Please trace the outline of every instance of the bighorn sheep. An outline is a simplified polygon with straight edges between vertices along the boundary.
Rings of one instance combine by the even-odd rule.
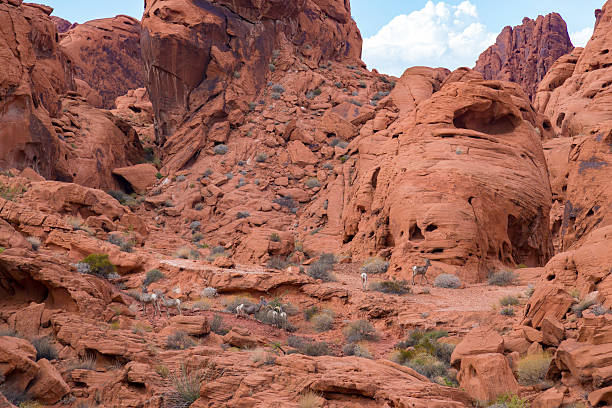
[[[247,315],[252,315],[260,311],[262,307],[267,305],[267,303],[263,297],[264,296],[260,297],[260,302],[256,305],[250,304],[244,305],[246,304],[240,304],[240,305],[236,307],[236,311],[237,317],[247,317]]]
[[[181,304],[181,303],[180,299],[166,298],[165,295],[161,294],[159,296],[159,302],[166,308],[167,318],[169,318],[169,308],[172,307],[176,307],[179,314],[180,315],[182,315]],[[160,310],[160,314],[161,316],[161,312]]]
[[[143,315],[147,315],[146,308],[146,304],[152,304],[154,309],[154,316],[157,316],[158,312],[157,302],[158,296],[154,293],[148,293],[145,285],[141,286],[142,292],[140,293],[136,293],[132,292],[128,294],[141,303],[143,311]]]
[[[366,291],[367,289],[367,273],[365,272],[364,271],[361,275],[362,287],[363,291]]]
[[[426,276],[428,269],[431,265],[431,261],[428,259],[426,259],[426,264],[423,266],[419,266],[415,265],[412,269],[413,269],[412,283],[414,286],[415,282],[415,277],[419,275],[420,275],[426,279],[427,283],[429,283],[428,279]],[[422,282],[422,278],[421,278],[421,284]]]

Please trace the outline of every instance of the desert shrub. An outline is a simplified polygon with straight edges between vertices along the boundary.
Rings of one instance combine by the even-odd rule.
[[[356,343],[362,341],[372,341],[377,340],[378,336],[372,324],[366,320],[358,320],[350,323],[344,330],[344,334],[347,342],[352,343]]]
[[[7,248],[1,247],[0,248],[0,254],[2,254],[6,249]]]
[[[286,197],[274,198],[273,202],[280,205],[281,207],[286,208],[292,211],[297,208],[298,208],[298,204],[294,201],[292,197],[288,196],[284,196]]]
[[[311,356],[317,356],[330,355],[330,352],[328,344],[324,342],[316,342],[310,339],[305,338],[296,336],[290,336],[288,339],[288,345],[303,354]]]
[[[236,307],[240,305],[240,304],[244,304],[245,306],[249,306],[254,305],[250,298],[248,298],[240,296],[235,296],[230,299],[225,301],[225,305],[226,311],[234,313],[236,313]]]
[[[266,266],[271,269],[283,270],[287,268],[292,263],[285,258],[280,256],[273,256],[268,261]]]
[[[405,294],[410,293],[410,288],[407,281],[386,280],[388,281],[384,281],[374,282],[370,284],[370,290],[372,290],[388,294],[394,294],[401,295]]]
[[[160,180],[161,179],[165,176],[162,175],[162,173],[158,172],[156,174],[156,179]]]
[[[256,154],[255,160],[256,162],[260,163],[267,162],[265,161],[269,158],[268,157],[267,153],[261,153],[257,155]]]
[[[511,307],[505,307],[500,310],[500,314],[506,316],[510,316],[510,317],[515,315],[514,309]]]
[[[372,257],[365,262],[361,268],[361,271],[367,273],[368,275],[373,274],[382,274],[387,272],[389,267],[389,263],[383,259],[378,257]]]
[[[489,277],[488,282],[489,285],[502,286],[507,286],[516,285],[518,280],[517,275],[513,271],[509,270],[504,270],[494,273]]]
[[[309,178],[305,183],[306,187],[310,188],[310,189],[318,187],[321,187],[321,185],[320,181],[316,178]]]
[[[237,218],[240,219],[244,219],[250,217],[250,213],[247,211],[237,212]]]
[[[26,241],[31,245],[33,250],[37,252],[41,245],[41,242],[39,238],[31,236],[30,236],[26,238]]]
[[[204,288],[200,293],[202,297],[209,298],[214,298],[219,296],[217,289],[213,287],[206,287],[208,288]]]
[[[446,377],[448,368],[445,364],[434,356],[428,353],[423,352],[419,352],[413,357],[410,360],[406,365],[423,375],[433,380],[437,377]]]
[[[94,370],[96,365],[96,360],[95,356],[89,354],[76,360],[71,362],[67,367],[67,371],[71,371],[76,369],[87,370]]]
[[[533,284],[529,284],[527,289],[525,293],[526,297],[529,298],[532,296],[535,291],[535,288]]]
[[[503,306],[514,306],[519,304],[519,299],[516,297],[509,295],[500,299],[500,304]]]
[[[195,346],[196,344],[189,336],[186,332],[179,330],[168,336],[166,342],[166,348],[174,350],[184,350]]]
[[[278,84],[273,84],[271,88],[272,91],[277,93],[281,93],[281,94],[285,92],[285,88],[282,85]]]
[[[0,337],[11,337],[22,338],[22,336],[16,331],[12,329],[4,329],[0,330]]]
[[[324,262],[316,261],[309,266],[307,274],[314,279],[319,279],[325,282],[330,282],[335,281],[335,277],[331,272],[334,266]]]
[[[20,391],[13,387],[7,384],[0,384],[0,392],[12,405],[20,406],[31,401],[30,396],[26,392]]]
[[[460,287],[461,283],[460,279],[456,275],[443,273],[437,276],[434,281],[434,284],[436,287],[443,288],[455,289]]]
[[[224,155],[228,153],[229,149],[227,145],[223,144],[219,144],[214,147],[213,150],[216,155]]]
[[[528,355],[519,360],[517,367],[517,371],[519,383],[523,385],[536,385],[544,381],[551,362],[552,358],[549,354],[543,353],[541,354],[536,354]]]
[[[348,343],[343,348],[343,354],[346,356],[353,356],[371,359],[372,355],[366,347],[358,344]]]
[[[125,252],[130,253],[133,251],[134,241],[132,240],[125,239],[125,238],[118,234],[109,234],[108,238],[108,242],[119,247],[122,252]]]
[[[58,353],[55,347],[51,341],[51,338],[47,336],[35,338],[31,341],[32,345],[36,348],[37,353],[36,358],[37,361],[44,358],[50,361],[57,359]]]
[[[116,272],[115,266],[111,263],[107,254],[91,254],[82,260],[80,264],[87,264],[88,268],[81,265],[81,270],[85,271],[83,273],[91,274],[99,277],[106,278],[111,274]],[[77,264],[77,270],[79,270],[79,264]]]
[[[522,399],[515,395],[502,395],[496,400],[494,404],[490,405],[489,404],[489,408],[529,408],[528,402],[524,399]]]
[[[310,321],[312,318],[313,317],[319,313],[319,308],[316,306],[312,306],[305,309],[304,310],[304,318],[306,321]]]
[[[572,306],[571,310],[578,318],[582,317],[582,312],[587,309],[594,305],[595,305],[595,300],[584,300]]]
[[[165,278],[165,275],[158,269],[152,269],[146,273],[146,277],[143,281],[143,286],[148,286],[153,283]]]
[[[207,260],[213,262],[216,258],[221,257],[228,257],[228,255],[226,252],[225,248],[222,246],[216,246],[211,249],[210,255],[207,258]]]
[[[175,257],[182,259],[190,259],[195,260],[199,259],[199,255],[198,251],[186,246],[183,246],[178,248],[175,253]]]
[[[333,326],[334,318],[331,314],[323,312],[315,315],[310,319],[315,329],[319,332],[324,332],[330,330]]]
[[[178,373],[168,375],[173,385],[173,392],[167,396],[168,401],[172,407],[190,407],[196,400],[200,398],[200,390],[203,379],[198,373],[191,370],[182,365]]]
[[[275,100],[280,100],[281,96],[281,94],[276,92],[272,92],[274,93],[271,93],[271,98]]]
[[[591,307],[591,311],[597,316],[605,315],[606,314],[610,313],[610,310],[601,304],[596,304]]]
[[[275,242],[280,242],[281,240],[281,239],[278,233],[272,233],[270,236],[270,241]]]
[[[26,190],[26,188],[20,185],[11,187],[10,185],[6,185],[0,181],[0,197],[4,198],[5,200],[12,201],[16,198],[20,197]]]
[[[189,228],[193,231],[198,231],[201,226],[201,222],[197,221],[194,221],[190,223]]]
[[[222,316],[216,314],[211,321],[210,325],[211,331],[219,335],[223,335],[227,334],[230,330],[230,328],[226,327],[223,320]]]
[[[276,359],[276,357],[274,354],[269,352],[262,348],[257,348],[251,352],[251,361],[255,362],[256,363],[262,362],[267,365],[271,365],[275,363]]]
[[[321,397],[317,394],[311,391],[308,391],[299,398],[298,404],[299,408],[321,408]]]
[[[428,353],[448,365],[455,346],[451,344],[437,342],[440,338],[448,336],[448,332],[440,330],[426,331],[422,331],[417,329],[410,332],[406,340],[399,342],[396,346],[397,349],[402,350],[414,348],[413,354],[404,355],[404,357],[409,359],[413,357],[415,352]],[[405,361],[398,362],[402,365]]]

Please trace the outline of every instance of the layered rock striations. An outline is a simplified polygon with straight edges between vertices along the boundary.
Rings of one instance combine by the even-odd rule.
[[[521,25],[513,27],[506,26],[497,38],[495,43],[480,55],[474,69],[482,73],[485,79],[491,80],[495,79],[515,82],[520,84],[531,100],[534,98],[538,85],[556,60],[574,48],[569,37],[566,23],[558,13],[552,13],[545,16],[540,16],[535,20],[524,18]]]

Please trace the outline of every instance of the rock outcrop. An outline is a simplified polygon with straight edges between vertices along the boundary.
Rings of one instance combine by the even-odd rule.
[[[205,135],[219,123],[230,121],[234,126],[240,115],[235,112],[241,108],[244,112],[269,80],[271,71],[315,68],[328,60],[346,61],[361,64],[361,36],[351,16],[349,2],[342,0],[301,0],[293,2],[281,2],[274,0],[237,2],[226,0],[217,1],[195,0],[180,2],[172,0],[148,0],[145,7],[141,42],[150,96],[155,110],[157,142],[162,145],[176,132],[187,118],[197,117],[202,123],[200,143],[192,152],[195,159],[207,141]],[[181,143],[172,139],[171,144]]]
[[[560,15],[556,13],[552,13],[545,16],[540,16],[535,20],[524,18],[521,25],[513,27],[506,26],[497,38],[496,43],[481,54],[474,69],[482,73],[485,79],[490,80],[494,79],[511,81],[520,84],[529,97],[533,100],[539,83],[558,58],[570,52],[573,48],[567,29],[567,25]]]
[[[79,24],[77,23],[72,23],[62,18],[55,16],[51,16],[51,20],[53,21],[56,26],[58,33],[64,33],[77,26]]]
[[[140,46],[140,35],[141,27],[139,21],[129,16],[120,15],[113,18],[102,19],[89,21],[72,28],[63,35],[60,44],[61,48],[71,60],[75,76],[88,84],[102,96],[102,107],[109,109],[113,107],[116,98],[125,94],[130,90],[143,87],[145,78],[142,62]]]

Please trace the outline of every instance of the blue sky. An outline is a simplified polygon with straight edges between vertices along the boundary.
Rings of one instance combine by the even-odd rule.
[[[560,13],[567,23],[574,45],[583,46],[591,35],[594,23],[594,10],[601,7],[605,0],[514,0],[510,1],[482,0],[351,0],[352,14],[361,30],[364,41],[363,59],[371,70],[375,68],[382,72],[399,76],[408,67],[417,65],[440,66],[452,69],[462,66],[473,66],[479,54],[491,44],[504,26],[520,24],[524,16],[535,18],[540,14],[544,15],[554,11]],[[80,22],[122,14],[141,18],[144,0],[107,0],[103,2],[66,0],[41,0],[56,9],[54,14],[73,22]]]

